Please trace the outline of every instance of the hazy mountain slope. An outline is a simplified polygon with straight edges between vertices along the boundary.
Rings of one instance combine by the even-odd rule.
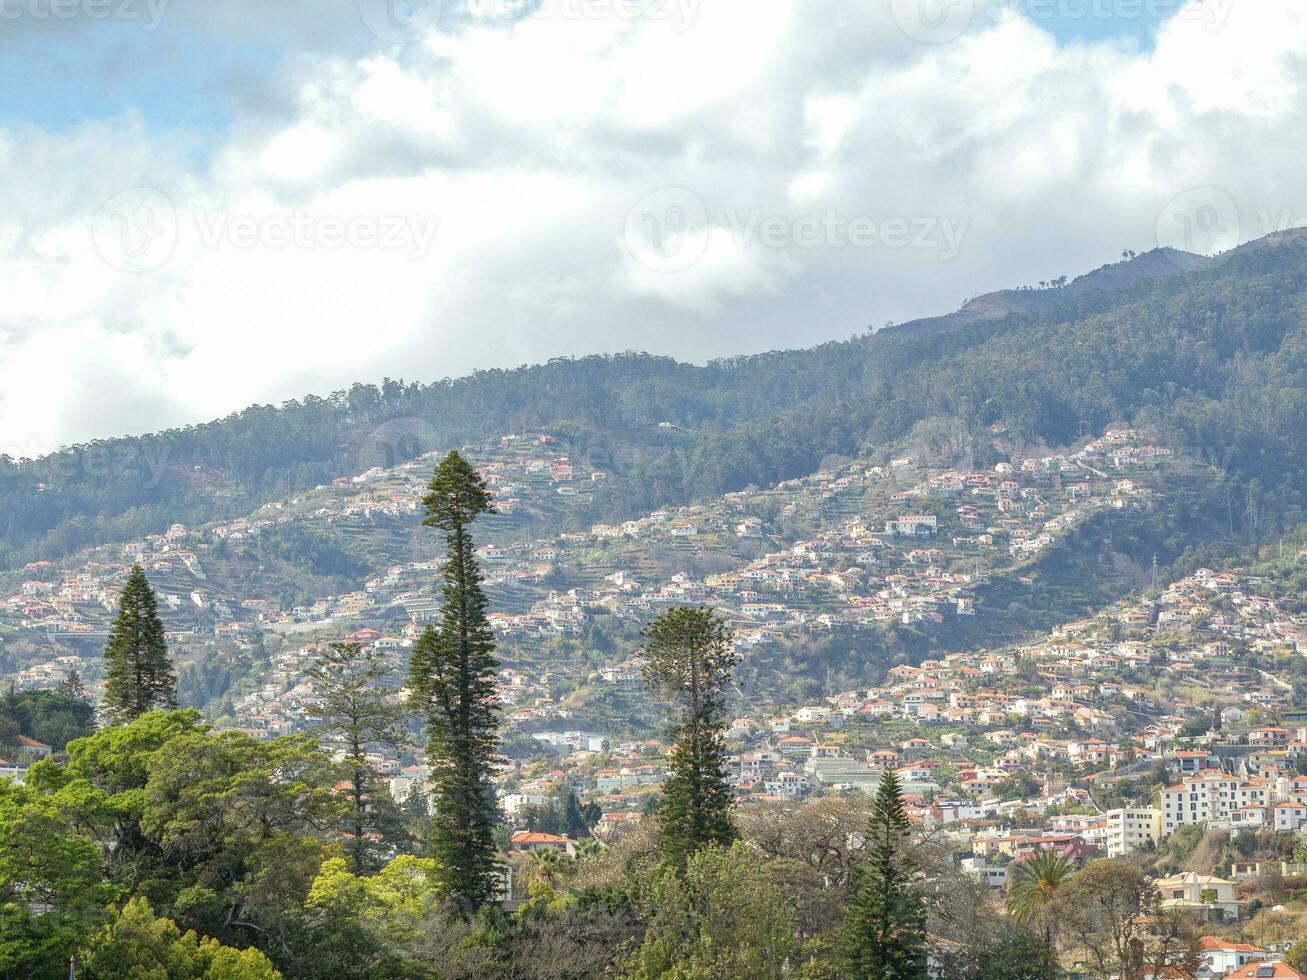
[[[949,420],[956,440],[982,425],[1004,420],[1020,438],[1062,444],[1113,422],[1141,417],[1171,427],[1182,445],[1205,447],[1227,459],[1233,479],[1296,507],[1307,445],[1307,373],[1301,317],[1307,251],[1290,235],[1279,246],[1248,245],[1193,272],[1161,275],[1190,261],[1183,254],[1153,253],[1095,271],[1060,289],[1001,293],[967,329],[917,336],[900,329],[802,351],[775,352],[696,366],[641,354],[554,360],[547,364],[422,385],[393,382],[272,406],[257,406],[223,420],[139,439],[110,440],[18,466],[0,460],[0,564],[11,566],[99,541],[122,540],[178,522],[196,523],[246,512],[265,499],[347,474],[524,427],[554,427],[583,444],[588,459],[614,476],[578,519],[614,517],[810,472],[830,453],[852,454],[906,437],[927,420]],[[1004,304],[1039,307],[1003,313]]]
[[[967,301],[957,312],[935,317],[923,318],[885,328],[881,333],[902,337],[920,337],[954,332],[974,323],[999,319],[1012,314],[1028,313],[1052,307],[1071,298],[1096,290],[1116,290],[1139,282],[1162,279],[1211,267],[1213,260],[1203,256],[1168,248],[1160,248],[1119,262],[1103,266],[1060,287],[1007,289],[984,294]]]
[[[1118,421],[1141,421],[1166,429],[1174,446],[1208,457],[1225,469],[1241,504],[1231,507],[1234,528],[1257,532],[1270,520],[1290,521],[1302,506],[1307,457],[1307,331],[1302,314],[1307,293],[1307,249],[1290,245],[1235,254],[1213,271],[1142,283],[1111,292],[1093,290],[1051,309],[981,324],[952,334],[923,337],[877,337],[861,343],[865,352],[863,393],[814,402],[762,421],[699,437],[692,455],[675,461],[685,472],[687,488],[710,490],[784,478],[791,463],[800,471],[828,453],[853,453],[905,437],[926,421],[950,432],[962,452],[976,428],[1003,421],[1020,441],[1059,445]],[[608,492],[639,494],[657,472],[649,465],[624,488],[613,482]]]

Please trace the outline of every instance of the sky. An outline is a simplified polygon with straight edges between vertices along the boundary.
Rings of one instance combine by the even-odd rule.
[[[885,324],[949,311],[977,293],[1075,274],[1162,244],[1208,253],[1306,221],[1307,8],[1295,0],[360,0],[0,0],[0,454],[29,457],[77,442],[205,421],[243,408],[389,377],[423,381],[585,353],[643,350],[694,361],[844,338]]]

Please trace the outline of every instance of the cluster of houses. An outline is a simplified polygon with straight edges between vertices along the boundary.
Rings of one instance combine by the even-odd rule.
[[[729,776],[741,807],[873,792],[887,771],[903,785],[910,820],[950,841],[961,867],[998,891],[1021,862],[1048,850],[1076,862],[1155,851],[1182,828],[1307,834],[1307,712],[1292,705],[1292,683],[1245,660],[1307,655],[1307,614],[1256,575],[1203,568],[1017,647],[953,654],[890,669],[878,685],[834,692],[782,712],[741,705],[728,727]],[[640,823],[668,773],[666,743],[595,728],[558,688],[640,688],[642,661],[628,649],[582,676],[518,653],[549,637],[582,637],[600,616],[639,624],[669,605],[712,605],[723,612],[742,658],[782,637],[891,622],[939,627],[952,618],[979,615],[975,586],[1000,571],[1016,573],[1097,511],[1148,508],[1165,489],[1174,456],[1130,429],[1116,429],[1074,453],[1035,457],[1012,453],[994,467],[927,471],[908,456],[877,465],[862,462],[701,504],[529,540],[517,522],[567,513],[606,476],[571,457],[551,436],[506,437],[473,453],[501,515],[478,550],[492,597],[491,621],[509,658],[497,677],[505,729],[535,750],[502,757],[495,784],[514,852],[575,851],[576,841],[531,829],[529,817],[566,787],[599,810],[594,835],[610,843]],[[103,634],[130,564],[141,563],[156,584],[173,640],[205,630],[215,643],[248,647],[261,632],[306,639],[277,645],[254,684],[234,699],[235,726],[260,738],[315,729],[322,706],[306,673],[322,642],[339,638],[384,650],[392,661],[396,698],[412,642],[437,613],[437,552],[390,564],[353,591],[286,607],[272,595],[239,592],[220,558],[289,523],[362,531],[416,521],[430,456],[389,469],[375,469],[264,507],[248,518],[192,529],[179,525],[127,545],[96,548],[60,564],[30,564],[0,603],[0,622],[49,650],[8,677],[20,689],[54,687],[72,671],[94,682],[97,660],[56,641]],[[1163,906],[1229,922],[1247,913],[1240,880],[1268,873],[1253,860],[1221,876],[1185,872],[1156,879]],[[1281,950],[1205,937],[1201,977],[1306,978],[1282,962]],[[369,759],[401,803],[426,790],[428,770],[412,747],[375,751]],[[718,556],[714,575],[656,574],[685,550]],[[0,761],[0,777],[20,779],[41,745],[31,744],[17,761]]]
[[[665,745],[590,730],[557,690],[641,685],[640,660],[624,649],[609,663],[580,677],[518,653],[545,636],[581,637],[600,616],[639,624],[669,605],[711,605],[723,611],[742,657],[783,636],[895,622],[938,627],[954,617],[983,615],[974,589],[987,575],[1014,573],[1098,510],[1147,508],[1166,488],[1174,458],[1136,432],[1117,428],[1072,454],[1034,456],[1009,451],[995,467],[930,470],[908,456],[879,464],[853,462],[765,490],[744,490],[692,507],[661,509],[638,519],[530,539],[518,530],[527,519],[564,515],[606,478],[546,436],[507,437],[472,452],[500,511],[479,549],[507,662],[498,680],[506,726],[532,738],[539,750],[530,761],[503,761],[500,803],[510,819],[564,783],[601,809],[600,834],[618,834],[637,822],[665,774]],[[1076,858],[1156,847],[1181,825],[1297,832],[1307,823],[1307,782],[1296,769],[1307,748],[1307,718],[1292,715],[1286,680],[1242,665],[1243,654],[1307,654],[1307,619],[1267,583],[1249,574],[1201,569],[1185,579],[1125,601],[1018,648],[960,653],[891,669],[879,686],[838,692],[780,715],[742,710],[730,725],[731,777],[742,804],[869,791],[892,769],[908,793],[912,818],[956,835],[977,876],[1001,887],[1005,863],[1051,847]],[[234,700],[236,726],[262,737],[315,728],[319,703],[304,672],[321,642],[342,637],[387,651],[400,678],[414,638],[437,613],[438,541],[428,554],[385,566],[355,591],[285,608],[271,593],[245,594],[226,571],[231,553],[289,523],[361,531],[415,521],[431,456],[375,470],[263,507],[248,518],[190,530],[180,525],[124,546],[99,547],[60,564],[33,563],[0,602],[0,620],[33,640],[105,630],[129,564],[141,563],[158,586],[165,619],[179,637],[205,623],[216,643],[245,646],[260,632],[306,639],[277,645],[257,679]],[[92,661],[52,642],[50,657],[25,664],[13,678],[20,687],[51,687],[72,670],[94,680]],[[1099,807],[1101,793],[1157,764],[1167,767],[1169,782],[1155,798],[1127,807]],[[415,755],[381,754],[374,761],[400,799],[422,786],[425,774]],[[656,574],[686,550],[718,557],[714,574]],[[1211,717],[1211,731],[1193,731],[1194,716]]]
[[[1006,882],[1005,863],[1050,847],[1076,859],[1153,849],[1187,823],[1234,832],[1267,828],[1299,834],[1307,822],[1307,778],[1296,771],[1307,752],[1307,713],[1289,705],[1286,684],[1269,672],[1242,669],[1238,654],[1250,649],[1298,653],[1295,615],[1261,593],[1246,575],[1201,570],[1147,600],[1153,625],[1173,608],[1196,609],[1182,641],[1123,638],[1119,628],[1136,601],[1111,606],[1093,620],[1069,624],[1028,645],[994,652],[960,653],[890,669],[881,686],[838,692],[783,714],[741,713],[729,723],[731,777],[741,805],[874,791],[885,771],[894,771],[907,794],[911,819],[954,835],[977,876],[999,888]],[[560,782],[602,809],[601,834],[618,833],[637,822],[665,775],[666,746],[655,740],[620,739],[590,729],[551,694],[553,676],[505,667],[498,676],[506,726],[527,732],[541,750],[529,761],[503,763],[500,803],[510,819],[525,806],[542,805]],[[241,701],[242,724],[257,735],[312,729],[317,701],[303,671],[315,649],[309,645],[274,657],[266,686]],[[1159,766],[1165,769],[1165,785],[1133,806],[1100,806],[1097,801],[1125,781],[1155,778]],[[425,771],[392,755],[377,760],[398,798],[421,787]],[[595,684],[639,687],[642,662],[634,657],[603,668],[588,679]],[[345,638],[392,650],[400,677],[407,640],[364,627]],[[1206,692],[1211,700],[1201,705],[1168,692]],[[1237,912],[1222,898],[1212,906]],[[1211,719],[1195,731],[1194,718]]]
[[[663,510],[623,523],[525,540],[517,528],[564,520],[606,475],[573,457],[550,435],[511,436],[468,450],[492,490],[498,515],[488,520],[479,553],[492,597],[492,625],[507,647],[527,647],[544,637],[581,637],[598,616],[612,616],[636,625],[671,604],[712,604],[725,612],[743,652],[783,635],[898,622],[933,626],[978,614],[974,589],[987,575],[1021,566],[1098,508],[1149,505],[1166,451],[1123,429],[1068,455],[1029,457],[1013,452],[991,469],[931,471],[906,456],[881,465],[854,463],[771,488],[728,494],[713,503]],[[440,564],[439,541],[430,539],[427,553],[389,563],[352,591],[287,603],[284,589],[249,572],[260,540],[293,524],[380,541],[416,521],[434,453],[389,469],[377,468],[262,507],[248,517],[193,529],[179,524],[136,541],[90,549],[58,564],[39,561],[0,579],[13,590],[0,600],[0,621],[26,639],[29,652],[11,677],[20,687],[48,686],[74,668],[91,683],[97,678],[94,650],[106,634],[128,569],[139,562],[154,584],[174,647],[249,650],[270,636],[284,653],[282,638],[307,628],[336,634],[342,626],[377,626],[395,646],[409,645],[440,608],[432,585]],[[648,573],[650,555],[673,559],[679,550],[716,554],[729,570],[699,577],[678,573],[661,579]],[[295,664],[276,664],[243,706],[256,726],[282,675]]]
[[[728,493],[715,503],[659,511],[619,524],[595,524],[588,532],[562,533],[557,540],[482,549],[491,581],[524,585],[548,571],[536,563],[546,561],[566,566],[570,574],[594,578],[586,587],[547,592],[526,610],[497,613],[493,622],[500,635],[516,641],[580,632],[589,617],[600,614],[639,619],[676,604],[711,604],[723,610],[745,645],[765,642],[782,631],[860,627],[888,623],[939,625],[953,617],[976,615],[975,588],[987,575],[1033,560],[1097,510],[1150,507],[1169,451],[1150,445],[1132,430],[1119,430],[1073,454],[1034,458],[1017,455],[989,470],[950,470],[925,474],[911,457],[881,465],[850,464],[837,470],[783,482],[771,489]],[[639,572],[640,558],[649,551],[675,554],[677,548],[693,548],[696,554],[719,553],[734,569],[698,578],[681,573],[653,582]],[[781,548],[741,562],[739,544],[781,544]]]
[[[390,469],[374,468],[298,495],[265,504],[248,517],[192,529],[180,524],[132,542],[91,548],[63,562],[34,561],[18,573],[0,577],[13,590],[0,599],[0,622],[34,638],[92,638],[105,634],[129,568],[140,563],[155,586],[169,628],[180,634],[201,629],[228,640],[280,625],[299,623],[331,624],[361,618],[389,609],[410,610],[418,621],[430,599],[430,580],[439,568],[434,541],[431,560],[395,563],[353,592],[323,596],[306,604],[284,607],[276,597],[275,583],[226,574],[229,554],[293,524],[363,533],[417,521],[434,454],[428,454]],[[541,509],[540,500],[556,508],[576,505],[552,500],[564,488],[580,493],[573,482],[603,477],[557,451],[552,435],[528,438],[510,436],[479,450],[486,460],[482,468],[500,515],[510,515],[520,508]],[[541,577],[551,564],[546,560],[534,571]]]

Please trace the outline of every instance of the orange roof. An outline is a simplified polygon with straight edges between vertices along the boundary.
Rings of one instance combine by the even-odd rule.
[[[1217,951],[1263,953],[1269,951],[1253,945],[1244,943],[1231,943],[1212,936],[1203,936],[1199,941],[1198,947],[1200,951]]]
[[[513,834],[511,840],[515,844],[570,844],[575,842],[570,838],[539,832],[518,831]]]
[[[1260,978],[1272,980],[1307,980],[1307,976],[1284,963],[1267,963],[1260,961],[1255,961],[1226,975],[1226,980],[1235,980],[1235,978]]]

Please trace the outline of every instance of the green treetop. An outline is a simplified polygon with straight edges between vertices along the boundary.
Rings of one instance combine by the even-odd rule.
[[[123,590],[119,608],[104,653],[106,680],[102,707],[108,716],[118,723],[131,721],[152,709],[176,707],[176,679],[168,654],[163,625],[158,615],[156,598],[140,566],[133,566]]]

